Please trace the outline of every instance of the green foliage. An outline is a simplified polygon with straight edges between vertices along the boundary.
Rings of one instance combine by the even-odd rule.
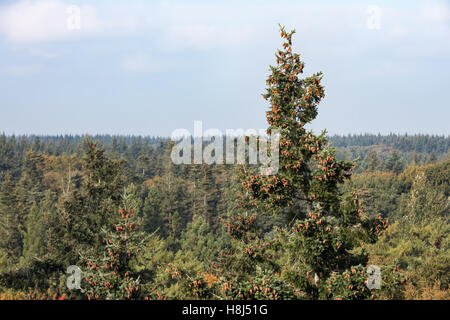
[[[16,192],[15,185],[10,175],[7,175],[1,187],[0,194],[0,234],[2,235],[0,241],[0,263],[3,268],[13,265],[18,262],[21,254],[23,241],[22,230],[23,227],[21,213],[19,209],[19,198]]]
[[[214,261],[220,251],[226,248],[229,244],[230,239],[226,236],[217,238],[212,229],[203,216],[197,215],[193,217],[193,219],[187,226],[186,230],[182,234],[180,242],[181,242],[181,251],[184,252],[192,251],[195,258],[200,262],[210,262]]]
[[[287,33],[282,27],[281,36],[285,39],[284,48],[276,53],[277,67],[271,67],[272,74],[267,79],[268,88],[264,98],[268,100],[272,107],[267,113],[269,126],[268,133],[276,129],[280,132],[280,169],[272,176],[259,175],[249,168],[242,168],[241,173],[242,187],[241,204],[244,209],[254,207],[279,213],[286,207],[296,204],[297,208],[290,211],[294,216],[289,226],[279,232],[283,254],[287,256],[285,271],[286,278],[295,289],[299,291],[299,295],[314,299],[322,297],[333,298],[341,298],[343,293],[327,286],[330,276],[336,273],[343,274],[357,265],[366,265],[367,257],[363,251],[359,253],[354,250],[365,241],[374,242],[387,225],[386,221],[371,219],[362,214],[361,204],[355,192],[351,195],[342,194],[339,186],[350,178],[354,163],[345,160],[341,161],[337,160],[334,149],[328,146],[324,133],[317,136],[303,128],[317,116],[317,105],[324,96],[324,89],[320,84],[322,77],[321,73],[299,80],[298,75],[303,72],[304,65],[298,54],[292,52],[292,38],[294,31]],[[365,298],[368,294],[356,295],[351,298]]]
[[[96,252],[86,255],[82,255],[82,261],[84,265],[87,265],[88,269],[85,273],[85,288],[88,299],[97,299],[110,300],[138,298],[141,294],[140,289],[140,280],[135,268],[134,264],[144,248],[145,234],[142,230],[142,221],[137,215],[140,205],[139,200],[136,196],[135,186],[131,185],[124,191],[121,203],[120,208],[115,216],[110,217],[110,225],[102,228],[101,232],[105,240],[102,252]]]
[[[111,224],[111,220],[121,201],[121,194],[124,182],[120,169],[120,162],[108,158],[103,150],[89,140],[86,140],[87,148],[86,154],[83,160],[83,176],[79,190],[73,189],[71,194],[64,198],[60,209],[52,214],[49,218],[50,229],[48,233],[49,243],[48,250],[49,258],[64,265],[76,264],[79,259],[79,253],[84,252],[102,250],[104,235],[100,232],[102,228]]]
[[[282,28],[283,48],[275,53],[277,64],[271,67],[264,98],[271,104],[267,113],[268,133],[280,132],[280,169],[272,175],[261,175],[257,166],[195,165],[174,165],[169,158],[174,142],[162,138],[103,135],[85,139],[81,136],[0,136],[0,298],[25,299],[381,299],[449,299],[449,208],[450,186],[449,137],[422,135],[372,135],[326,136],[326,131],[318,135],[306,129],[318,114],[318,105],[324,97],[321,72],[301,79],[304,67],[299,54],[292,52],[292,35]],[[83,273],[82,291],[67,290],[65,269],[72,264],[80,265]],[[368,290],[368,265],[381,266],[381,289]]]
[[[162,196],[156,186],[152,186],[149,190],[147,196],[145,200],[143,209],[144,225],[146,232],[151,233],[156,231],[161,235],[166,235],[167,231],[164,224],[164,216],[163,207]]]
[[[406,179],[412,181],[407,197],[400,203],[398,211],[402,214],[396,217],[396,221],[380,239],[377,243],[371,245],[367,248],[373,263],[378,264],[387,264],[395,262],[400,266],[400,270],[407,274],[409,279],[407,289],[403,293],[406,298],[420,299],[425,296],[429,298],[441,298],[449,288],[449,235],[450,231],[449,216],[448,186],[450,161],[422,167],[412,167],[405,172]]]

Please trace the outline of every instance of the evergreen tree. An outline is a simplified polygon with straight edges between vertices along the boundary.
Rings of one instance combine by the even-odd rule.
[[[178,237],[181,233],[183,225],[182,219],[178,211],[176,211],[172,214],[171,219],[171,235],[175,237]]]
[[[402,172],[403,168],[403,164],[401,161],[399,154],[396,150],[394,150],[391,155],[391,156],[386,162],[385,167],[386,165],[386,170],[394,172],[396,174],[398,174]]]
[[[210,226],[203,216],[196,214],[187,226],[186,230],[182,232],[181,241],[181,250],[185,252],[188,251],[192,251],[194,256],[200,261],[207,263],[214,261],[220,251],[223,250],[228,240],[224,238],[217,238]]]
[[[50,227],[48,235],[49,241],[48,250],[50,258],[66,267],[77,263],[80,252],[96,252],[103,249],[103,235],[100,231],[103,227],[110,226],[112,217],[120,204],[123,185],[123,177],[121,173],[121,161],[112,160],[107,157],[104,150],[86,138],[87,149],[83,160],[82,175],[83,175],[80,190],[72,190],[72,194],[65,198],[60,209],[49,218]]]
[[[144,178],[146,175],[146,169],[147,169],[149,165],[150,157],[148,154],[149,153],[143,153],[138,157],[137,162],[137,168],[141,170],[141,173]]]
[[[23,242],[23,235],[22,231],[23,227],[21,224],[22,219],[20,217],[21,212],[18,209],[18,196],[16,192],[15,184],[10,175],[6,175],[5,179],[1,187],[0,194],[0,232],[1,236],[0,241],[0,266],[5,267],[12,266],[18,262],[21,255]]]
[[[156,186],[151,186],[145,199],[143,210],[144,224],[144,230],[149,233],[157,232],[158,234],[162,236],[166,235],[166,230],[164,222],[164,216],[162,200],[162,196],[158,190]]]
[[[217,215],[217,205],[219,201],[219,193],[213,173],[213,169],[211,165],[204,164],[200,165],[194,165],[191,171],[190,179],[192,182],[192,210],[193,214],[201,214],[208,223],[212,224],[212,223]]]
[[[317,105],[324,96],[324,89],[321,84],[322,74],[318,73],[302,79],[297,76],[303,72],[304,65],[298,54],[292,52],[292,36],[295,31],[288,33],[281,27],[281,35],[285,40],[282,50],[276,52],[277,66],[271,68],[272,72],[267,79],[268,88],[264,98],[270,102],[272,108],[266,113],[269,125],[268,134],[277,129],[280,133],[280,167],[277,174],[270,176],[261,175],[249,167],[243,167],[241,171],[242,191],[240,195],[242,208],[249,210],[255,208],[279,213],[296,203],[297,207],[289,226],[280,230],[277,236],[287,256],[285,277],[300,294],[309,298],[366,298],[371,296],[361,275],[367,262],[367,257],[364,252],[358,253],[353,251],[364,242],[374,242],[383,229],[387,227],[387,221],[380,220],[373,221],[364,217],[357,194],[342,195],[338,186],[350,177],[354,162],[336,160],[335,150],[328,145],[325,136],[325,132],[318,136],[303,128],[317,116]],[[343,287],[341,283],[334,281],[343,277],[349,281],[348,287]]]
[[[367,167],[368,171],[374,172],[378,170],[379,166],[379,161],[377,155],[378,154],[374,151],[370,153],[367,160],[368,162],[368,163]]]
[[[26,226],[26,232],[24,239],[23,255],[26,262],[30,262],[34,259],[42,259],[46,252],[46,233],[48,216],[55,211],[55,199],[53,193],[49,190],[48,190],[43,201],[39,207],[35,203],[32,207],[28,216]]]
[[[27,212],[36,202],[37,206],[43,198],[45,189],[43,183],[43,179],[45,168],[45,159],[44,155],[37,153],[33,150],[28,151],[24,160],[23,167],[23,173],[21,178],[19,182],[19,188],[21,192],[21,200],[23,203],[25,214],[27,214]]]
[[[146,238],[142,228],[142,222],[138,215],[140,205],[140,201],[136,194],[136,189],[133,184],[125,189],[119,208],[115,215],[110,217],[110,223],[102,227],[101,232],[104,240],[102,248],[94,255],[87,255],[81,254],[83,259],[88,268],[85,278],[86,294],[89,300],[94,299],[110,300],[139,298],[143,294],[140,289],[140,280],[136,268],[133,264],[137,261],[137,257],[141,256]]]
[[[426,220],[429,221],[444,217],[450,213],[450,203],[448,197],[442,187],[433,186],[423,170],[419,170],[413,182],[406,208],[405,217],[412,220],[413,222],[417,222]]]

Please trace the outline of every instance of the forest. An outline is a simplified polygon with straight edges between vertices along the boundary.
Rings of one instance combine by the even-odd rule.
[[[315,134],[306,126],[317,117],[319,101],[325,96],[320,73],[300,79],[304,64],[291,48],[293,32],[282,31],[283,48],[277,51],[277,62],[267,80],[267,92],[262,96],[271,104],[267,112],[268,131],[281,128],[280,147],[280,171],[272,176],[262,176],[254,165],[203,164],[175,165],[169,157],[175,142],[165,137],[105,135],[90,136],[74,135],[46,136],[0,134],[0,299],[12,300],[201,299],[215,300],[366,299],[450,299],[449,201],[450,197],[450,137],[435,135],[367,134],[339,135]]]

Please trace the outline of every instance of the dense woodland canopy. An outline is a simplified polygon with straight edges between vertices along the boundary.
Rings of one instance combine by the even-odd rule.
[[[303,127],[317,116],[317,106],[324,94],[320,73],[300,80],[304,62],[291,49],[292,34],[282,30],[283,49],[276,52],[277,63],[267,81],[268,87],[264,97],[271,104],[267,116],[269,130],[281,128],[280,172],[273,176],[260,176],[253,166],[224,165],[174,165],[169,158],[174,142],[162,137],[110,136],[0,136],[0,294],[3,299],[348,299],[449,299],[449,257],[450,137],[423,135],[379,135],[317,136]],[[82,269],[81,290],[69,290],[66,285],[68,265],[77,265]],[[382,289],[367,289],[367,268],[370,264],[382,268]]]
[[[426,136],[372,136],[374,145],[366,145],[367,135],[346,137],[329,137],[334,145],[340,145],[336,154],[343,159],[359,158],[353,177],[342,186],[342,190],[357,190],[365,213],[373,217],[380,215],[389,220],[389,227],[377,242],[366,246],[374,265],[396,264],[410,280],[395,294],[402,298],[449,298],[448,200],[450,195],[449,182],[450,177],[449,138]],[[148,292],[149,298],[190,298],[190,294],[181,290],[165,271],[169,265],[182,267],[190,274],[194,275],[231,246],[231,238],[220,221],[236,211],[236,167],[231,165],[210,165],[175,166],[169,161],[171,142],[164,138],[92,136],[105,151],[103,155],[107,161],[121,160],[123,185],[134,184],[134,194],[137,204],[136,213],[142,221],[143,231],[146,235],[152,235],[143,247],[142,265],[137,270],[142,273],[141,282]],[[73,298],[84,298],[79,294],[65,290],[65,268],[70,264],[59,261],[47,262],[49,219],[64,208],[67,196],[74,190],[80,189],[86,169],[85,158],[89,143],[82,137],[18,137],[2,135],[0,141],[1,190],[0,195],[1,232],[0,247],[1,289],[5,298],[53,297],[55,293]],[[265,213],[260,222],[260,237],[270,236],[274,227],[282,227],[288,223],[288,216]],[[421,153],[426,147],[419,144],[424,140],[436,148]],[[390,145],[379,142],[390,141]]]

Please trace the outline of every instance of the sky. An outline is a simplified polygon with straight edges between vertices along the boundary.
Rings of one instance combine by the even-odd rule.
[[[270,107],[261,95],[265,90],[270,65],[275,65],[275,51],[281,46],[278,23],[296,31],[293,47],[305,63],[305,77],[322,70],[326,97],[319,106],[319,115],[310,126],[316,132],[326,129],[330,134],[371,133],[430,134],[449,135],[450,103],[450,1],[301,1],[297,0],[213,1],[64,0],[16,1],[1,0],[0,5],[0,132],[11,134],[120,134],[168,136],[176,129],[183,128],[193,132],[194,121],[202,120],[204,129],[266,129],[265,111]]]

